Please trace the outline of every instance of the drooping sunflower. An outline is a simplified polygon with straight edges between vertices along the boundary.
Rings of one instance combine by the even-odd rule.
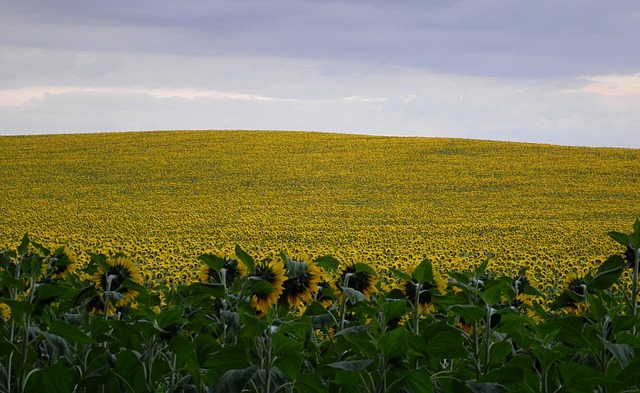
[[[51,273],[51,277],[57,279],[62,279],[68,275],[66,274],[72,273],[76,271],[76,258],[74,253],[70,250],[63,246],[55,250],[53,254],[46,260],[47,266]]]
[[[369,300],[371,294],[377,292],[375,285],[375,275],[369,271],[371,268],[359,270],[355,264],[351,264],[344,267],[340,272],[336,287],[339,293],[343,292],[341,286],[345,286],[358,291],[365,295],[366,299]]]
[[[435,311],[435,308],[432,302],[432,295],[437,294],[446,294],[447,282],[438,272],[433,271],[433,277],[431,281],[419,282],[414,276],[412,271],[410,271],[412,281],[405,281],[401,284],[401,288],[407,299],[413,303],[417,297],[418,303],[418,311],[420,315],[425,315]]]
[[[247,274],[247,269],[244,264],[233,258],[227,257],[229,258],[225,258],[225,262],[223,266],[220,270],[213,269],[209,265],[205,265],[199,270],[198,276],[201,281],[211,283],[224,283],[228,286],[230,286],[236,278],[241,277]]]
[[[586,283],[582,277],[578,277],[576,273],[572,273],[568,276],[565,291],[569,294],[570,298],[564,308],[565,311],[570,314],[582,314],[588,309],[587,296],[588,289]]]
[[[294,306],[301,300],[309,302],[313,300],[313,294],[317,292],[321,273],[319,269],[314,265],[289,259],[286,265],[286,274],[288,278],[283,282],[283,294],[286,298],[289,305]]]
[[[265,315],[272,305],[276,304],[284,289],[283,284],[287,277],[285,273],[285,267],[283,262],[268,259],[257,265],[253,273],[249,278],[256,284],[251,286],[252,296],[252,304],[255,309],[258,316]],[[259,285],[261,281],[266,281],[270,286]]]
[[[125,280],[129,279],[139,284],[144,283],[138,266],[129,258],[122,256],[108,259],[109,268],[106,272],[100,267],[94,276],[96,287],[104,291],[110,291],[119,293],[123,296],[115,302],[115,307],[121,307],[132,302],[134,298],[138,295],[137,291],[127,288],[123,285]]]

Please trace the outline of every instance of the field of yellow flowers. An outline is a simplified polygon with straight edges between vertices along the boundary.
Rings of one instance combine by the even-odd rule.
[[[386,277],[390,268],[403,269],[428,257],[441,272],[470,269],[489,256],[489,268],[499,274],[512,274],[525,265],[537,276],[539,288],[552,292],[572,273],[581,274],[620,249],[605,233],[625,230],[640,212],[640,149],[572,147],[459,139],[391,137],[322,133],[261,131],[168,131],[0,137],[0,248],[15,247],[25,233],[42,245],[66,245],[82,263],[90,261],[86,251],[109,254],[121,251],[139,263],[146,282],[185,283],[197,281],[201,262],[196,258],[203,253],[232,254],[237,244],[256,257],[284,252],[297,259],[309,261],[329,253],[341,260],[368,263]]]

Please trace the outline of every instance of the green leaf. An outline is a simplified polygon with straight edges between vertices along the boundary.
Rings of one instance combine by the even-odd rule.
[[[558,369],[563,379],[563,391],[574,392],[580,392],[593,391],[596,385],[604,385],[611,382],[609,378],[592,368],[578,363],[567,361],[558,364]]]
[[[245,264],[247,268],[249,273],[253,273],[255,266],[255,262],[253,258],[243,250],[242,249],[239,245],[236,245],[235,250],[235,252],[239,259]]]
[[[486,316],[486,309],[483,307],[470,305],[460,304],[456,304],[451,307],[450,310],[457,315],[463,318],[465,322],[469,324],[473,322],[480,321]]]
[[[630,245],[629,244],[629,240],[628,235],[623,233],[612,231],[613,232],[608,232],[608,235],[614,240],[620,244],[624,246]]]
[[[27,253],[30,240],[29,241],[29,237],[27,233],[25,233],[20,244],[17,249],[19,255],[22,257]]]
[[[384,333],[378,340],[378,347],[383,356],[384,360],[387,362],[396,357],[405,355],[408,349],[407,330],[398,328]]]
[[[338,332],[334,334],[334,337],[337,337],[341,335],[346,335],[356,333],[360,333],[368,330],[371,326],[370,324],[366,324],[364,325],[358,325],[350,327],[343,329]]]
[[[411,282],[412,280],[410,275],[402,271],[398,270],[394,268],[389,268],[390,271],[400,279],[407,282]]]
[[[49,332],[59,336],[72,343],[79,344],[91,344],[95,343],[95,340],[82,331],[76,327],[67,323],[58,320],[53,322],[49,328]]]
[[[354,304],[365,301],[366,300],[366,296],[361,292],[352,288],[344,286],[340,286],[344,294],[351,303]]]
[[[321,268],[327,269],[334,272],[337,272],[340,262],[334,257],[330,255],[326,255],[320,257],[315,260],[316,265]]]
[[[435,389],[428,374],[422,370],[409,370],[405,375],[405,385],[408,387],[410,392],[419,393],[434,393]]]
[[[500,384],[517,383],[522,382],[524,374],[524,370],[520,366],[510,365],[508,364],[504,366],[491,371],[480,378],[477,382],[495,382]]]
[[[302,373],[295,381],[295,391],[301,392],[316,393],[327,393],[327,388],[325,383],[320,376],[316,373]]]
[[[241,393],[243,390],[259,370],[258,366],[254,365],[240,370],[236,369],[225,372],[212,389],[212,393]]]
[[[116,366],[114,372],[130,385],[134,392],[138,392],[147,391],[145,379],[146,371],[144,365],[132,350],[124,350],[116,354]]]
[[[57,393],[67,393],[73,391],[73,381],[70,369],[65,366],[62,362],[58,362],[46,368],[36,370],[29,374],[25,387],[25,391],[30,392]]]
[[[604,344],[606,349],[615,357],[623,368],[627,366],[634,355],[634,350],[630,345],[626,344],[610,343],[612,342],[605,341]]]
[[[375,276],[376,274],[375,270],[370,266],[368,264],[362,263],[355,263],[354,265],[356,273],[357,272],[365,272]]]
[[[204,262],[207,266],[216,271],[220,271],[223,267],[226,262],[225,259],[217,255],[211,254],[203,254],[198,257],[198,259]]]
[[[365,368],[370,364],[373,363],[373,359],[365,359],[363,360],[353,360],[341,361],[328,364],[328,366],[339,369],[347,371],[352,371],[357,372]]]
[[[69,286],[63,285],[41,284],[36,288],[36,302],[41,302],[48,299],[56,298],[73,293],[75,290]]]
[[[155,320],[159,328],[163,330],[170,326],[179,325],[187,321],[183,317],[184,312],[184,308],[169,308],[163,310],[155,316]]]
[[[253,293],[263,293],[268,294],[274,292],[274,286],[268,281],[258,277],[249,277],[249,284],[250,288]]]
[[[427,339],[426,349],[430,355],[438,359],[449,359],[466,357],[468,354],[467,350],[464,345],[464,339],[461,332],[451,327],[449,327],[436,333]]]
[[[183,289],[186,291],[193,294],[204,294],[217,297],[224,297],[225,289],[223,284],[204,283],[195,282]]]
[[[169,348],[177,357],[177,361],[179,365],[184,364],[187,370],[190,372],[195,383],[198,384],[200,377],[200,367],[194,344],[183,337],[176,336],[170,341]]]
[[[418,283],[432,282],[434,276],[433,271],[433,267],[431,262],[429,259],[425,258],[414,270],[412,275]]]
[[[485,258],[485,260],[475,269],[474,273],[475,277],[480,277],[484,275],[486,271],[490,258]]]

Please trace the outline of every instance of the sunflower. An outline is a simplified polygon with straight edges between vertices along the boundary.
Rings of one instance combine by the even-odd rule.
[[[52,278],[61,279],[65,278],[69,273],[75,272],[76,268],[76,259],[75,255],[72,251],[67,249],[64,246],[59,248],[48,258],[47,263],[47,268],[50,270]]]
[[[283,282],[283,290],[289,305],[294,306],[298,304],[299,300],[303,300],[309,302],[313,300],[313,294],[318,291],[318,283],[320,279],[321,272],[316,266],[302,262],[288,259],[286,274],[288,278]]]
[[[115,302],[115,307],[121,307],[132,302],[134,298],[138,295],[138,292],[130,289],[123,286],[125,280],[129,279],[139,284],[144,283],[138,266],[128,258],[121,256],[106,260],[110,267],[106,272],[101,268],[95,273],[94,278],[96,282],[96,287],[105,291],[117,292],[123,296]]]
[[[574,314],[582,314],[588,309],[587,296],[587,285],[583,278],[579,277],[574,273],[571,273],[568,277],[565,291],[570,295],[570,299],[564,307],[564,309],[567,313]]]
[[[439,273],[433,271],[433,276],[432,281],[420,282],[414,277],[412,271],[411,274],[412,281],[404,281],[401,285],[401,289],[409,301],[414,302],[418,298],[418,311],[421,316],[435,311],[435,307],[432,303],[432,294],[446,294],[447,281],[443,279]]]
[[[7,321],[9,318],[11,314],[11,311],[8,305],[4,303],[0,302],[0,317],[5,321]]]
[[[338,281],[337,290],[342,293],[342,285],[358,291],[365,295],[366,299],[370,300],[370,294],[376,292],[374,274],[368,269],[358,271],[356,264],[350,264],[343,268],[339,274]]]
[[[252,289],[252,303],[256,311],[258,316],[264,315],[272,305],[276,304],[284,289],[283,284],[287,277],[285,274],[285,267],[283,263],[270,260],[266,260],[256,266],[254,272],[249,278],[257,282],[264,281],[270,284],[268,290],[265,286],[255,285]]]
[[[211,283],[223,283],[228,286],[230,286],[236,278],[243,276],[247,274],[247,269],[245,265],[233,258],[225,258],[225,262],[223,266],[219,271],[213,268],[208,265],[204,265],[200,270],[198,276],[201,281]]]

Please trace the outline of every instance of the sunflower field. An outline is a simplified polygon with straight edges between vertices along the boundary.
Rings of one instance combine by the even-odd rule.
[[[238,131],[179,131],[0,137],[0,367],[0,392],[293,392],[512,392],[624,392],[640,390],[640,344],[638,316],[640,225],[640,150],[572,147],[458,139],[384,137],[323,133]]]

